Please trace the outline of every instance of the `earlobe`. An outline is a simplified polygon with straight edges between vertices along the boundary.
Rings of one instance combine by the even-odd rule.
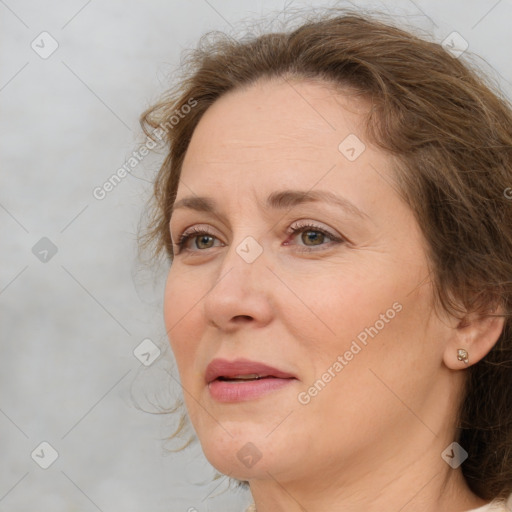
[[[462,361],[466,364],[470,363],[469,362],[469,357],[468,352],[464,349],[458,349],[457,352],[457,359],[460,361]]]
[[[456,326],[450,339],[446,346],[444,357],[444,362],[450,369],[459,370],[467,368],[472,365],[476,364],[488,354],[497,342],[504,328],[504,313],[502,308],[495,308],[487,314],[473,313],[466,316]]]

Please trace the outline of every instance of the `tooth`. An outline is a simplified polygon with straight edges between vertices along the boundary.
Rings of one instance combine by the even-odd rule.
[[[260,377],[258,374],[249,374],[247,375],[238,375],[231,378],[236,379],[247,380],[256,379]]]

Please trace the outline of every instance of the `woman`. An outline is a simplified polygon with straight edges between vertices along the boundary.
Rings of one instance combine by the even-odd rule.
[[[511,327],[512,207],[512,111],[507,101],[491,90],[477,74],[442,47],[368,16],[339,12],[308,21],[295,30],[239,41],[226,37],[207,41],[184,63],[185,77],[161,102],[146,111],[140,121],[151,138],[165,137],[169,150],[156,181],[154,217],[145,241],[172,261],[165,290],[165,322],[181,378],[188,415],[208,460],[222,473],[248,484],[258,512],[293,511],[412,511],[417,512],[505,510],[505,500],[512,491]]]

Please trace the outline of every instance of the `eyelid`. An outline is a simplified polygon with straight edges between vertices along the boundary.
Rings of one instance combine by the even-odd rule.
[[[188,233],[195,232],[200,229],[208,232],[213,235],[211,232],[212,229],[210,225],[206,224],[196,223],[188,226],[178,231],[178,236],[176,239],[171,235],[172,241],[176,240],[176,242],[186,234]]]
[[[333,244],[337,244],[349,242],[347,238],[341,235],[334,233],[333,230],[322,225],[318,222],[304,219],[300,219],[293,222],[285,231],[286,235],[294,237],[301,233],[309,231],[316,231],[321,233],[329,238],[331,242],[311,246],[296,244],[299,247],[298,252],[313,253],[331,248]],[[177,241],[173,243],[177,250],[176,255],[184,251],[188,251],[194,253],[204,252],[215,247],[210,247],[206,249],[188,249],[185,245],[195,238],[201,235],[209,236],[220,241],[220,238],[213,232],[210,225],[205,225],[197,224],[185,228],[179,236]],[[283,245],[290,246],[290,242]],[[225,245],[222,241],[221,244]]]
[[[325,234],[332,242],[312,246],[302,245],[299,244],[298,252],[313,253],[330,249],[334,243],[335,245],[348,242],[348,239],[341,235],[333,233],[331,229],[324,227],[313,221],[303,220],[298,220],[291,224],[287,231],[288,234],[294,237],[302,233],[309,231],[315,231]]]
[[[175,242],[173,238],[173,245],[177,248],[178,252],[175,254],[178,254],[187,249],[183,246],[196,236],[203,234],[219,240],[219,238],[213,231],[212,227],[208,225],[194,224],[182,230],[176,241]],[[198,251],[192,251],[195,252],[200,252]]]
[[[343,238],[335,232],[330,228],[318,222],[305,219],[300,219],[295,221],[288,227],[286,232],[289,234],[293,234],[301,230],[304,230],[309,227],[311,231],[316,230],[324,233],[328,235],[333,239],[338,239]]]

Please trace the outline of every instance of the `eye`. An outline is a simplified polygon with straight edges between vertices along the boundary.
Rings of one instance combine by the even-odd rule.
[[[179,248],[177,254],[179,254],[184,250],[190,250],[195,251],[196,249],[203,250],[213,247],[213,241],[217,237],[211,233],[207,228],[196,226],[185,231],[179,238],[175,245]],[[191,249],[187,246],[190,240],[195,240],[195,249]]]
[[[286,233],[293,236],[301,233],[301,240],[303,244],[299,250],[301,252],[313,252],[323,249],[314,249],[317,247],[328,246],[326,239],[332,243],[343,243],[345,240],[321,227],[308,222],[303,222],[290,226]],[[185,231],[179,238],[175,245],[179,248],[176,254],[179,254],[185,250],[193,252],[202,251],[215,247],[214,242],[219,239],[205,227],[195,226]],[[288,241],[283,245],[291,245]],[[189,247],[191,241],[193,248]]]
[[[321,250],[328,247],[322,247],[322,249],[316,249],[313,247],[331,245],[324,243],[326,239],[334,243],[341,243],[345,241],[344,239],[316,225],[306,222],[291,225],[287,233],[294,235],[301,234],[300,240],[305,244],[298,250],[302,252],[309,252]],[[287,242],[285,245],[289,245]]]

